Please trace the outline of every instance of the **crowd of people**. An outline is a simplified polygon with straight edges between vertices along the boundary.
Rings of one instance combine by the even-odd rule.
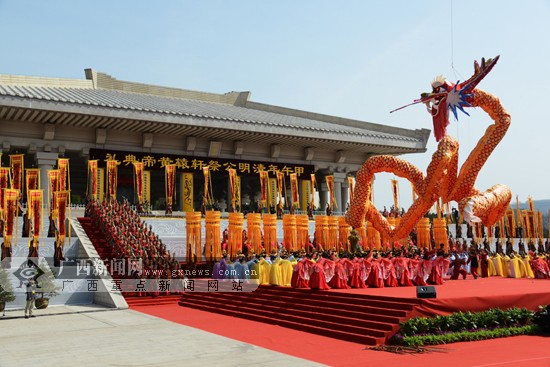
[[[213,266],[213,279],[258,279],[259,285],[272,285],[325,290],[333,288],[340,289],[374,287],[378,288],[404,286],[438,285],[450,280],[496,276],[518,278],[527,278],[550,279],[550,256],[546,253],[530,252],[521,254],[513,251],[509,253],[499,252],[490,252],[483,246],[472,243],[468,246],[465,241],[451,239],[450,251],[445,251],[442,244],[438,250],[420,249],[412,244],[392,250],[377,250],[356,252],[340,251],[287,252],[283,249],[278,252],[246,255],[241,253],[232,262],[225,253],[223,258]]]
[[[146,223],[142,221],[137,212],[132,209],[128,201],[119,202],[112,200],[110,201],[90,201],[86,207],[86,216],[91,217],[96,227],[100,228],[112,250],[114,257],[118,259],[132,261],[131,273],[125,276],[136,277],[145,273],[159,273],[171,274],[180,269],[180,264],[173,254],[169,252],[158,235],[153,233],[151,226],[147,227]]]

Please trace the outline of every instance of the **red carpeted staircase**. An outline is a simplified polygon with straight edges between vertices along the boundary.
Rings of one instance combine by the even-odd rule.
[[[100,258],[104,261],[106,267],[109,272],[115,279],[119,276],[115,273],[114,275],[110,270],[110,260],[115,257],[111,248],[100,229],[95,227],[91,219],[87,217],[82,217],[78,219],[90,240],[96,249]],[[162,295],[154,297],[149,295],[143,295],[139,296],[132,292],[129,294],[123,293],[125,300],[130,308],[142,306],[176,304],[181,297],[178,295]]]
[[[253,292],[211,292],[186,292],[179,301],[180,306],[263,322],[334,338],[369,345],[382,344],[397,331],[400,322],[406,320],[413,309],[421,300],[396,298],[326,291],[317,291],[279,287],[262,286]]]

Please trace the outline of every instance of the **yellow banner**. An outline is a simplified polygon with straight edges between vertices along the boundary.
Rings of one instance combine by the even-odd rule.
[[[204,186],[203,191],[203,202],[206,206],[208,204],[212,204],[210,198],[209,194],[210,180],[210,173],[208,165],[207,167],[203,167]]]
[[[311,186],[311,181],[307,180],[301,180],[302,194],[303,192],[301,203],[301,209],[304,210],[308,208],[311,204],[312,203],[308,202],[309,199],[311,195],[311,190],[312,184]]]
[[[334,176],[330,175],[325,177],[329,192],[329,200],[331,208],[337,208],[337,203],[334,194]]]
[[[9,168],[5,167],[0,167],[0,220],[3,220],[4,216],[4,194],[5,196],[4,189],[9,189]]]
[[[182,211],[187,212],[194,212],[193,203],[193,189],[194,191],[193,182],[193,173],[181,173],[181,186],[182,184],[181,193],[181,198],[182,196],[181,203]]]
[[[260,181],[261,195],[260,202],[262,207],[266,207],[267,205],[268,193],[269,189],[268,180],[268,172],[266,171],[260,171],[259,175],[260,177]]]

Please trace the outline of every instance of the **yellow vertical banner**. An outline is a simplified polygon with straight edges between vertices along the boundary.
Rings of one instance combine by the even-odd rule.
[[[236,181],[235,179],[236,184],[235,188],[236,192],[235,196],[236,198],[236,204],[239,209],[240,212],[242,208],[242,202],[241,184],[241,176],[236,176]]]
[[[18,190],[20,195],[21,193],[23,182],[24,154],[18,154],[16,155],[10,155],[11,181],[11,188]]]
[[[275,207],[277,204],[277,197],[278,193],[277,186],[277,179],[275,178],[269,178],[268,200],[268,204],[270,208],[271,206]]]
[[[88,172],[87,191],[87,195],[93,200],[98,199],[98,160],[88,160]]]
[[[181,205],[182,211],[187,213],[194,211],[193,198],[194,194],[193,179],[193,173],[181,173]]]
[[[105,168],[98,168],[97,176],[98,178],[98,187],[97,198],[102,202],[104,198],[105,194],[105,180],[106,182],[105,175]]]
[[[146,170],[144,170],[143,174],[144,182],[144,186],[143,190],[144,200],[145,201],[150,204],[151,198],[150,200],[151,186],[151,172]]]
[[[337,208],[337,205],[336,200],[334,194],[334,176],[330,175],[325,177],[329,192],[329,199],[330,207],[333,208]]]
[[[311,188],[312,186],[310,181],[308,180],[301,180],[302,193],[301,208],[302,210],[306,210],[310,204],[309,199],[311,196]]]
[[[203,194],[203,202],[205,205],[210,204],[212,204],[213,199],[212,201],[210,198],[209,192],[210,184],[210,176],[209,167],[207,166],[203,168],[204,183]]]
[[[57,170],[48,170],[48,205],[51,211],[53,209],[53,205],[54,193],[58,191],[59,191],[59,170],[55,169]]]
[[[349,202],[351,203],[353,199],[354,186],[354,182],[355,182],[353,177],[352,176],[348,176],[347,179],[348,183],[349,195]]]
[[[231,205],[230,212],[232,211],[236,211],[236,170],[234,169],[228,169],[229,179],[230,189]]]

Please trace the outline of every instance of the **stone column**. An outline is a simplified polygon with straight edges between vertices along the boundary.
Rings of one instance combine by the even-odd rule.
[[[46,152],[36,152],[36,156],[35,158],[37,166],[40,170],[40,187],[43,191],[44,203],[46,203],[49,198],[47,198],[48,192],[48,186],[49,182],[48,175],[48,170],[53,170],[57,163],[58,153]]]
[[[325,181],[324,183],[319,183],[317,184],[319,192],[319,206],[318,210],[323,211],[325,210],[329,200],[329,196],[328,187]]]
[[[334,193],[337,205],[337,212],[341,213],[345,213],[345,206],[347,202],[347,190],[346,190],[348,186],[346,173],[338,172],[333,173],[334,179]]]

